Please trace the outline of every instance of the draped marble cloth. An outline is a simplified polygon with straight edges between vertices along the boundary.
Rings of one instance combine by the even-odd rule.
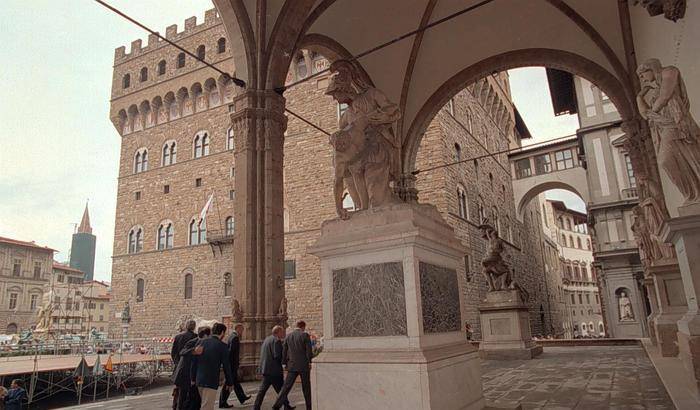
[[[669,101],[656,112],[648,111],[648,116],[651,133],[657,153],[657,160],[686,199],[686,203],[700,202],[700,129],[690,114],[690,105],[685,86],[679,73],[678,79]],[[652,108],[665,84],[661,83],[659,87],[652,88],[644,95],[644,101]]]
[[[363,168],[368,165],[375,164],[389,164],[389,180],[397,180],[399,172],[399,151],[400,145],[393,133],[392,126],[401,116],[398,106],[392,102],[380,91],[374,88],[369,88],[354,99],[351,106],[344,112],[339,121],[339,128],[344,129],[359,117],[366,116],[369,126],[365,131],[366,139],[366,144],[360,156],[361,160],[350,166],[354,168]]]

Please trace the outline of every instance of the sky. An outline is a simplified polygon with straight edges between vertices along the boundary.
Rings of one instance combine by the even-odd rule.
[[[120,138],[109,119],[109,107],[114,49],[140,38],[146,41],[147,33],[91,0],[2,0],[0,39],[1,76],[5,85],[0,91],[0,236],[30,241],[57,249],[55,260],[68,261],[73,224],[79,223],[87,200],[94,234],[97,238],[95,279],[109,280],[114,229]],[[158,31],[164,32],[166,26],[175,23],[182,27],[186,18],[195,15],[203,21],[204,11],[213,7],[211,0],[107,0],[113,5]]]
[[[68,261],[72,234],[88,200],[93,233],[97,236],[95,279],[109,281],[114,230],[120,138],[108,117],[114,49],[137,39],[147,40],[147,33],[91,0],[2,0],[0,39],[0,60],[3,64],[0,70],[5,86],[0,89],[0,193],[0,236],[35,242],[58,250],[54,258],[61,262]],[[511,70],[511,82],[514,100],[536,140],[540,140],[573,134],[578,126],[575,116],[553,117],[543,68]],[[110,0],[111,4],[155,30],[164,32],[166,26],[176,23],[181,28],[186,18],[195,15],[201,22],[205,10],[213,7],[211,0]],[[563,191],[551,195],[580,210],[584,203],[572,194]]]

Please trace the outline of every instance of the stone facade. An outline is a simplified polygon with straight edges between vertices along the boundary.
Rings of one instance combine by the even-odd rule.
[[[29,330],[35,323],[37,310],[40,306],[44,287],[49,281],[52,273],[53,257],[54,250],[49,248],[40,246],[32,242],[27,242],[0,237],[0,332],[11,334]]]
[[[129,54],[121,48],[116,50],[111,111],[111,117],[122,138],[112,274],[113,310],[131,299],[131,334],[144,337],[173,335],[179,318],[186,315],[225,320],[231,315],[232,294],[229,284],[240,285],[226,274],[233,274],[233,246],[231,240],[193,245],[190,239],[190,222],[199,223],[199,213],[211,194],[214,199],[207,218],[207,237],[226,238],[227,218],[233,217],[234,147],[228,144],[229,105],[234,93],[232,86],[218,77],[213,70],[187,56],[184,68],[176,68],[178,50],[150,38],[148,48],[135,41]],[[417,170],[474,157],[481,158],[458,165],[418,174],[417,185],[420,201],[435,204],[469,252],[457,273],[467,278],[463,291],[468,321],[479,336],[477,304],[486,293],[486,283],[479,272],[486,245],[476,228],[484,217],[497,222],[508,245],[507,258],[515,270],[515,278],[530,292],[530,321],[534,335],[560,334],[556,328],[561,312],[552,308],[556,295],[556,275],[544,275],[539,202],[527,206],[523,223],[516,219],[507,154],[486,155],[519,145],[506,73],[484,79],[458,94],[437,115],[426,132],[417,158]],[[284,143],[285,286],[290,323],[303,317],[312,332],[322,329],[321,278],[318,258],[307,253],[307,248],[319,238],[321,222],[335,217],[332,190],[332,149],[327,136],[290,115]],[[322,74],[285,92],[287,107],[327,131],[336,130],[340,108],[325,92],[329,78]],[[218,54],[219,39],[225,38],[225,31],[212,10],[202,25],[188,18],[184,32],[169,27],[166,35],[192,51],[204,44],[206,59],[232,73],[234,66],[229,48]],[[317,54],[304,52],[294,59],[287,81],[293,81],[326,68],[327,62]],[[197,136],[209,135],[208,155],[195,158]],[[159,248],[159,227],[170,226],[174,233],[172,241]],[[176,142],[177,150],[176,163],[169,165],[162,151]],[[498,99],[508,111],[489,112],[485,99]],[[165,74],[157,75],[159,61],[166,61]],[[142,83],[139,76],[144,66],[149,74]],[[148,151],[148,165],[144,167],[141,153]],[[112,318],[112,329],[118,329],[116,318]],[[134,238],[139,231],[142,245]]]

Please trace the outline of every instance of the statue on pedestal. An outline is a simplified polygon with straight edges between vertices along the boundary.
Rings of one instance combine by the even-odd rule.
[[[673,183],[681,192],[687,204],[700,202],[700,128],[690,114],[690,105],[686,89],[679,70],[675,66],[662,67],[659,59],[650,59],[638,67],[637,72],[642,88],[637,97],[637,103],[640,114],[648,122],[657,155],[657,160],[660,166],[667,174]]]
[[[634,314],[633,314],[631,301],[624,291],[620,293],[618,301],[619,313],[620,321],[629,321],[634,320]]]
[[[35,329],[35,331],[40,333],[48,331],[50,327],[51,323],[51,317],[53,310],[53,291],[48,291],[43,294],[42,299],[42,304],[39,309],[37,316],[37,323]]]
[[[334,158],[335,177],[334,194],[337,214],[342,219],[347,219],[349,215],[342,205],[344,186],[359,211],[388,204],[394,200],[389,181],[396,181],[399,175],[399,154],[400,144],[396,139],[392,127],[401,116],[398,106],[392,102],[380,91],[365,82],[361,77],[358,69],[351,61],[339,60],[331,64],[332,75],[326,94],[331,95],[340,104],[346,104],[348,108],[340,117],[339,126],[340,130],[331,135],[330,142],[335,149]]]

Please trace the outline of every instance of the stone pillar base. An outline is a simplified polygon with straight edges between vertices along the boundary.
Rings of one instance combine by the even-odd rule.
[[[690,375],[694,376],[694,381],[699,393],[700,393],[700,336],[691,336],[679,331],[677,335],[679,351],[678,355],[685,368]]]
[[[315,409],[353,410],[358,408],[375,409],[451,409],[470,410],[482,409],[485,404],[479,388],[481,384],[479,358],[474,348],[466,343],[460,343],[447,347],[419,352],[395,351],[322,353],[314,362],[312,372],[313,404]]]
[[[531,359],[542,353],[542,347],[537,345],[532,341],[529,323],[529,315],[527,306],[523,304],[518,290],[488,291],[485,303],[479,306],[482,334],[482,340],[479,346],[479,353],[482,358],[501,360],[524,359]]]
[[[309,251],[320,258],[323,295],[324,350],[313,362],[313,406],[318,410],[385,409],[447,410],[480,409],[485,406],[480,376],[481,370],[477,352],[465,339],[463,331],[463,277],[456,273],[465,252],[450,226],[444,221],[434,206],[414,203],[404,203],[352,213],[349,220],[335,220],[324,222],[319,240]]]

